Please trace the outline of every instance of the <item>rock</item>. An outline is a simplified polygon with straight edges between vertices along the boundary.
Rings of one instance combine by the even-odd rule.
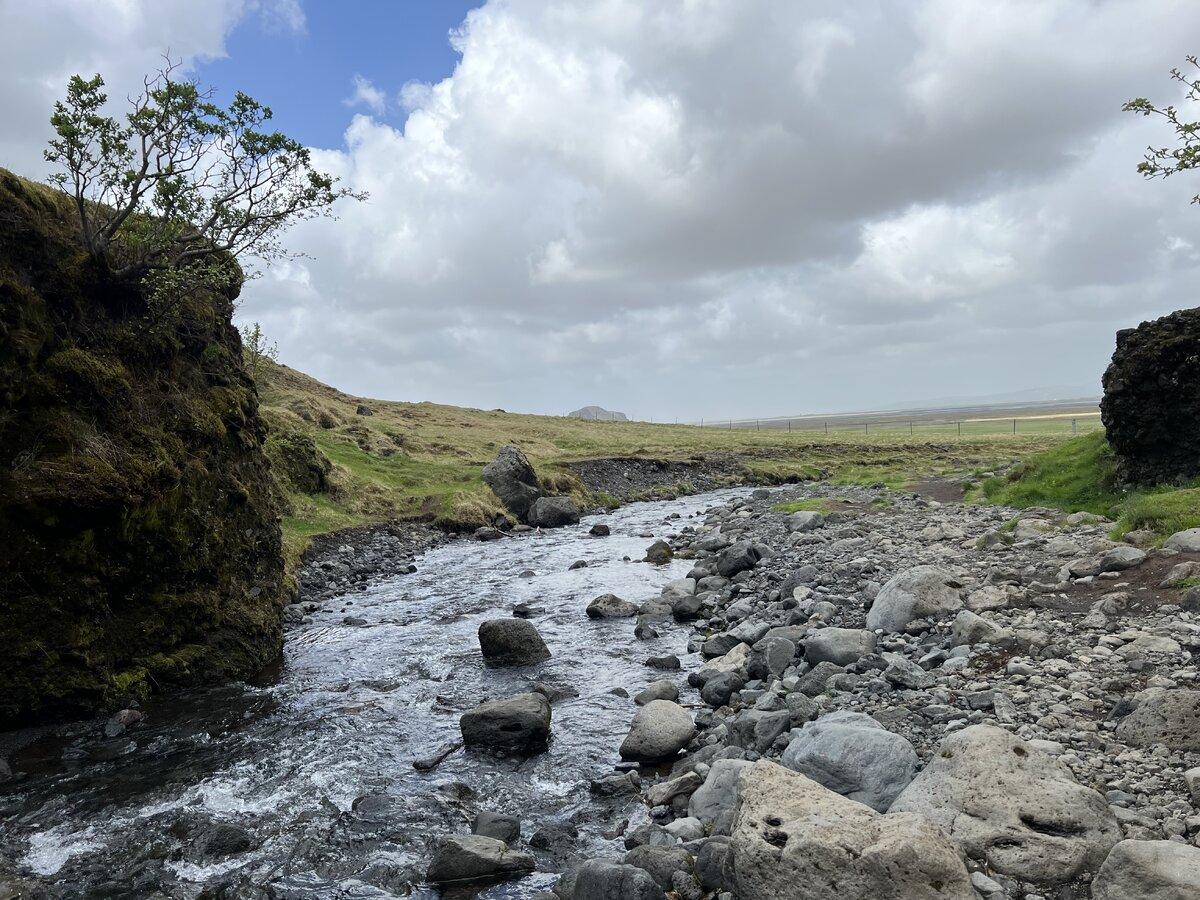
[[[722,835],[706,838],[700,846],[695,859],[695,873],[702,889],[713,893],[725,887],[724,877],[725,865],[729,849],[729,837]]]
[[[804,639],[804,653],[806,661],[812,666],[826,661],[838,666],[846,666],[874,652],[876,645],[876,636],[872,631],[837,627],[820,628]]]
[[[828,661],[820,663],[802,677],[797,684],[796,690],[810,697],[818,696],[825,691],[827,682],[834,676],[842,673],[846,670]]]
[[[914,814],[881,814],[825,788],[810,779],[764,759],[742,770],[737,811],[729,852],[736,896],[764,900],[973,900],[977,897],[956,849],[938,829]]]
[[[683,622],[692,621],[699,618],[704,604],[701,598],[694,595],[680,596],[673,601],[671,607],[671,614],[676,621]]]
[[[665,782],[661,782],[650,787],[646,792],[646,801],[650,807],[667,805],[677,798],[688,797],[702,785],[703,779],[695,772],[689,771],[678,777]]]
[[[526,693],[509,698],[485,702],[460,717],[460,728],[465,745],[498,748],[529,748],[544,744],[549,737],[551,724],[551,706],[546,697],[538,693]]]
[[[239,826],[228,823],[216,823],[198,838],[200,856],[211,858],[225,857],[244,853],[254,848],[255,842],[250,832]]]
[[[1200,806],[1200,765],[1184,771],[1184,778],[1190,794],[1192,798],[1194,805]]]
[[[520,838],[521,823],[519,818],[512,815],[482,809],[478,814],[472,826],[472,833],[502,841],[510,846],[517,844]]]
[[[791,727],[791,715],[787,710],[767,711],[751,709],[741,712],[729,725],[729,740],[731,745],[743,748],[761,754],[766,752],[774,743],[777,737]]]
[[[662,540],[658,540],[652,544],[647,549],[644,561],[657,565],[665,564],[673,558],[673,552],[669,544]]]
[[[488,526],[481,526],[474,531],[472,536],[475,540],[483,542],[498,540],[504,537],[504,533],[494,527]]]
[[[629,618],[638,614],[638,605],[611,594],[604,594],[591,601],[586,609],[587,617],[594,619]]]
[[[674,702],[679,700],[679,689],[674,682],[664,679],[660,679],[651,683],[634,697],[635,704],[643,706],[654,700],[668,700]]]
[[[800,511],[789,516],[788,523],[792,532],[805,533],[816,529],[822,526],[825,521],[825,517],[821,512],[815,511]]]
[[[1103,376],[1104,396],[1100,407],[1105,436],[1116,457],[1118,479],[1145,485],[1200,476],[1200,399],[1191,387],[1200,382],[1200,309],[1186,309],[1117,333],[1113,360]]]
[[[653,700],[640,708],[635,716],[628,734],[620,747],[620,754],[623,759],[645,761],[668,759],[678,754],[688,743],[695,734],[695,726],[690,714],[684,707],[667,700]]]
[[[604,523],[596,523],[590,528],[589,533],[591,536],[598,537],[605,537],[611,534],[610,526]]]
[[[636,866],[651,875],[657,885],[665,891],[672,890],[674,873],[679,872],[691,873],[693,862],[691,854],[681,847],[671,847],[656,845],[644,845],[628,851],[623,859],[626,864]]]
[[[1164,549],[1186,552],[1200,553],[1200,528],[1192,528],[1176,532],[1169,536],[1163,545]]]
[[[573,891],[565,896],[571,900],[664,900],[665,894],[648,872],[635,866],[599,859],[592,859],[584,862],[574,874]]]
[[[765,637],[754,645],[747,661],[747,673],[750,678],[765,679],[781,675],[791,664],[796,654],[796,646],[792,641],[782,637]]]
[[[900,793],[914,778],[919,760],[912,745],[904,736],[890,732],[870,716],[850,711],[837,711],[806,724],[785,750],[780,761],[785,767],[804,775],[836,793],[865,804],[880,812],[885,812]]]
[[[1010,629],[999,625],[969,610],[961,610],[954,620],[951,631],[950,646],[963,646],[983,643],[1001,645],[1013,643],[1015,633]]]
[[[1143,900],[1148,897],[1157,900],[1196,900],[1200,895],[1200,848],[1168,840],[1123,840],[1114,846],[1094,880],[1091,895],[1094,900]]]
[[[752,763],[742,759],[718,759],[713,762],[703,784],[689,797],[688,814],[704,822],[718,822],[723,816],[731,817],[736,807],[738,782],[741,772]]]
[[[1200,690],[1151,688],[1137,694],[1135,709],[1119,723],[1116,733],[1119,739],[1134,746],[1147,747],[1161,745],[1174,750],[1200,750]]]
[[[485,466],[482,471],[483,480],[508,510],[520,520],[525,520],[532,506],[543,494],[532,466],[523,452],[515,446],[507,445],[502,447],[493,461]]]
[[[673,654],[665,654],[667,655],[649,657],[644,663],[649,667],[661,671],[678,671],[682,668],[679,658]]]
[[[532,504],[527,515],[527,521],[532,526],[546,528],[556,528],[579,523],[580,513],[571,498],[564,496],[543,496],[536,499]]]
[[[891,578],[882,588],[872,604],[867,616],[866,625],[868,629],[889,632],[901,632],[914,619],[926,619],[940,620],[962,608],[960,589],[961,585],[945,572],[934,566],[922,565],[904,571]]]
[[[718,708],[729,703],[733,694],[744,686],[744,679],[736,672],[718,672],[706,680],[700,692],[702,701],[712,708]]]
[[[717,559],[716,569],[718,574],[728,579],[739,573],[754,568],[761,558],[761,553],[756,546],[749,542],[744,541],[733,544],[721,552]]]
[[[883,654],[882,658],[887,664],[883,672],[883,678],[894,685],[915,690],[920,690],[931,686],[937,680],[917,664],[901,654],[889,652]]]
[[[525,618],[510,618],[490,620],[481,623],[478,630],[478,638],[484,659],[491,665],[506,666],[532,665],[550,658],[551,654],[535,626]]]
[[[1121,571],[1135,567],[1144,562],[1147,556],[1146,552],[1133,546],[1121,545],[1105,552],[1101,557],[1101,570],[1107,572]]]
[[[975,724],[945,738],[925,768],[892,804],[891,812],[915,812],[939,826],[973,858],[986,861],[992,870],[1037,884],[1056,885],[1071,881],[1083,873],[1095,871],[1122,834],[1103,796],[1077,783],[1065,765],[1001,728]]]
[[[535,861],[531,855],[511,850],[504,841],[481,835],[451,835],[438,838],[427,874],[428,881],[435,884],[498,880],[523,874],[535,870]]]
[[[608,410],[596,405],[589,405],[568,413],[569,417],[595,421],[622,422],[628,421],[627,416],[621,412]]]

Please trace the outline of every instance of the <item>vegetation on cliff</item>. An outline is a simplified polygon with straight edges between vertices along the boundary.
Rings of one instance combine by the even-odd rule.
[[[69,197],[0,170],[0,544],[4,546],[5,576],[0,581],[0,724],[90,710],[144,694],[153,686],[208,675],[245,676],[278,655],[284,583],[276,493],[264,449],[266,431],[230,318],[237,287],[218,292],[201,288],[180,292],[171,318],[155,317],[140,281],[114,278],[84,249]]]

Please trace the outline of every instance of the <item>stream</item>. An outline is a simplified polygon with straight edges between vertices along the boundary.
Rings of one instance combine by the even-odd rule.
[[[329,600],[306,623],[287,630],[282,663],[255,683],[178,694],[146,704],[146,720],[119,737],[104,738],[93,721],[54,730],[12,755],[14,779],[0,796],[0,867],[39,877],[63,897],[437,897],[524,898],[548,890],[573,853],[585,857],[619,846],[620,823],[647,820],[639,795],[599,800],[589,794],[589,781],[611,773],[636,706],[629,698],[653,679],[672,677],[688,695],[682,673],[662,673],[644,665],[647,657],[673,653],[685,658],[688,629],[667,625],[654,640],[635,639],[633,620],[591,621],[583,613],[589,600],[608,592],[638,602],[654,597],[668,580],[684,576],[693,563],[682,559],[658,567],[639,562],[653,538],[666,537],[710,506],[748,491],[728,490],[676,500],[634,504],[572,527],[485,543],[459,539],[419,557],[415,574],[378,577],[365,591]],[[539,832],[533,851],[541,872],[482,890],[459,889],[442,894],[422,882],[433,836],[466,830],[480,808],[518,814],[524,843]],[[459,738],[458,717],[481,701],[527,691],[535,681],[572,689],[580,696],[555,702],[549,750],[525,759],[458,750],[430,772],[412,766]],[[496,669],[483,666],[475,631],[484,619],[509,616],[516,603],[525,602],[554,657],[535,667]],[[612,527],[611,537],[591,538],[588,526],[602,519]]]

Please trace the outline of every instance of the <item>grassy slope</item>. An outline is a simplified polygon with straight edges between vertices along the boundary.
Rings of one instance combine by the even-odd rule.
[[[330,489],[315,493],[286,489],[292,508],[284,523],[285,539],[293,559],[312,535],[354,525],[396,518],[427,518],[455,528],[483,524],[502,510],[481,479],[481,469],[505,443],[518,444],[529,456],[549,488],[595,502],[565,468],[570,461],[619,455],[688,461],[708,452],[737,452],[744,460],[747,475],[766,482],[824,477],[843,484],[881,482],[898,487],[919,476],[980,471],[1055,446],[1062,438],[1048,434],[911,437],[906,433],[860,434],[733,430],[639,423],[596,423],[562,417],[533,416],[420,403],[383,402],[348,396],[290,368],[266,363],[258,379],[264,411],[274,430],[304,433],[334,465]],[[355,414],[359,403],[366,403],[375,414],[366,417]]]
[[[1200,526],[1200,486],[1164,487],[1133,491],[1122,491],[1114,485],[1114,464],[1111,451],[1100,432],[1069,440],[1031,457],[1006,479],[996,478],[982,483],[982,495],[989,501],[1020,507],[1042,505],[1073,511],[1088,511],[1113,518],[1118,523],[1115,531],[1119,534],[1135,529],[1148,528],[1164,537],[1178,530]]]

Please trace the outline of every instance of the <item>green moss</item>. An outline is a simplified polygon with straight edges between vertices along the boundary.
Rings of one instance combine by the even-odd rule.
[[[811,498],[777,504],[772,509],[780,513],[789,514],[804,511],[828,512],[835,507],[836,501],[826,498]]]

